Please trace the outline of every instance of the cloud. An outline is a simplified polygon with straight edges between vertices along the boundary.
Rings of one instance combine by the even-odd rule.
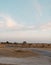
[[[11,41],[16,40],[17,42],[17,40],[21,41],[20,40],[33,41],[33,42],[36,41],[36,42],[41,41],[50,41],[51,37],[51,32],[50,34],[48,30],[51,30],[51,22],[50,22],[38,27],[34,25],[28,25],[28,26],[20,23],[17,21],[16,21],[9,16],[4,16],[6,15],[2,16],[4,15],[0,16],[0,30],[3,30],[3,32],[0,32],[0,39],[7,40],[13,40]],[[45,31],[41,31],[43,30],[44,30],[44,29],[48,31],[47,32]],[[9,32],[6,32],[6,30],[9,30]],[[40,30],[39,31],[39,29],[40,29]]]
[[[51,22],[49,22],[43,25],[38,26],[40,27],[33,25],[26,25],[22,24],[17,21],[16,21],[9,16],[2,15],[2,17],[0,14],[0,30],[5,30],[3,31],[8,30],[15,31],[19,30],[20,31],[25,30],[23,31],[28,30],[29,31],[30,30],[34,31],[38,30],[45,31],[50,31],[51,29]]]
[[[11,18],[5,17],[6,22],[5,22],[7,27],[12,28],[13,26],[13,29],[16,25],[16,21],[15,23]]]
[[[49,22],[45,24],[41,26],[40,25],[40,29],[43,31],[51,31],[51,22]]]
[[[18,23],[18,20],[17,22],[10,17],[8,16],[3,15],[1,16],[0,14],[0,28],[7,30],[7,29],[10,30],[15,30],[13,29],[17,30],[23,28],[25,26],[22,24]],[[1,20],[1,18],[2,18],[2,19]]]
[[[2,17],[0,14],[0,29],[3,30],[17,30],[15,31],[20,30],[31,30],[35,29],[35,26],[34,25],[30,26],[32,25],[27,26],[18,22],[19,21],[16,21],[9,16],[2,15]]]

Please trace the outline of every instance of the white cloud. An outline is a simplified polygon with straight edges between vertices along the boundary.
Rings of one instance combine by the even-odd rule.
[[[17,22],[10,17],[9,16],[1,15],[0,16],[1,18],[2,16],[2,20],[0,22],[0,28],[6,29],[10,30],[8,29],[12,30],[16,29],[15,30],[21,29],[25,26],[23,24],[19,24],[17,20]]]
[[[15,30],[20,29],[21,29],[25,26],[23,24],[19,24],[17,20],[17,22],[12,19],[11,17],[5,17],[6,23],[5,23],[7,27],[8,28],[13,29],[17,29]]]
[[[10,17],[8,16],[0,16],[0,17],[2,17],[2,20],[0,20],[0,29],[4,30],[4,32],[0,32],[0,37],[1,37],[1,39],[9,40],[10,39],[10,40],[13,40],[14,39],[15,40],[16,39],[17,40],[17,39],[20,39],[20,40],[27,40],[28,41],[29,40],[29,41],[42,41],[43,40],[44,41],[45,40],[45,41],[49,41],[51,39],[51,33],[50,32],[48,32],[48,30],[51,30],[51,22],[48,23],[41,26],[40,27],[34,26],[34,25],[31,26],[31,25],[30,26],[27,26],[19,23],[18,21],[17,22]],[[41,31],[44,30],[44,29],[47,30],[47,32],[46,31]],[[7,33],[6,30],[12,30],[7,32]],[[41,29],[40,31],[39,29]],[[16,31],[14,31],[15,29]],[[18,32],[17,30],[19,30]],[[12,31],[13,30],[13,31]]]
[[[49,22],[45,24],[40,27],[41,30],[44,31],[51,31],[51,22]]]
[[[45,24],[38,27],[34,25],[28,25],[28,26],[21,24],[17,21],[17,22],[11,18],[12,17],[1,15],[3,16],[0,15],[1,18],[2,16],[2,20],[0,20],[0,30],[17,30],[15,31],[20,30],[20,31],[25,30],[31,30],[35,31],[40,29],[42,31],[47,31],[51,30],[51,22],[49,22]]]
[[[31,27],[31,25],[29,26],[24,25],[19,23],[19,22],[12,19],[11,17],[3,15],[1,16],[0,14],[0,17],[2,17],[2,20],[0,22],[0,28],[4,29],[5,30],[31,30],[35,29],[35,26],[32,25]]]
[[[15,22],[11,19],[7,17],[5,17],[6,22],[6,26],[11,28],[16,26],[16,22]]]

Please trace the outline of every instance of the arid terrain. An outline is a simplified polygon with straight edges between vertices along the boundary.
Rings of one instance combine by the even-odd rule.
[[[11,43],[7,42],[4,42],[0,43],[0,65],[22,65],[20,64],[25,65],[23,64],[28,65],[35,65],[33,64],[38,65],[51,65],[51,56],[50,58],[51,55],[51,44],[47,44],[41,43],[43,44],[37,43],[33,43],[35,44],[29,43],[24,43],[26,42],[22,43]],[[49,54],[46,55],[47,52]],[[50,52],[48,52],[49,50]],[[41,55],[41,53],[42,53],[42,54]],[[45,53],[46,54],[44,54],[44,53]]]
[[[35,53],[30,50],[24,50],[20,48],[16,49],[18,48],[0,48],[0,57],[18,57],[16,58],[28,57],[38,56],[40,54],[36,53]]]

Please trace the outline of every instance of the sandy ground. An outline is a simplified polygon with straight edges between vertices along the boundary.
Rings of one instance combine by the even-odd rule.
[[[18,49],[12,48],[0,48],[0,57],[15,57],[19,58],[24,57],[29,57],[38,56],[40,54],[36,53],[35,53],[30,50],[26,50],[19,48]]]
[[[31,50],[27,50],[20,48],[16,49],[18,48],[0,48],[0,65],[51,65],[51,57],[41,55],[37,53],[32,52]]]

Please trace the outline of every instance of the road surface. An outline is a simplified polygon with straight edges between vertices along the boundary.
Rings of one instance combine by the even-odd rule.
[[[39,49],[40,48],[27,48],[33,51],[34,52],[41,54],[46,56],[51,57],[51,51]]]

